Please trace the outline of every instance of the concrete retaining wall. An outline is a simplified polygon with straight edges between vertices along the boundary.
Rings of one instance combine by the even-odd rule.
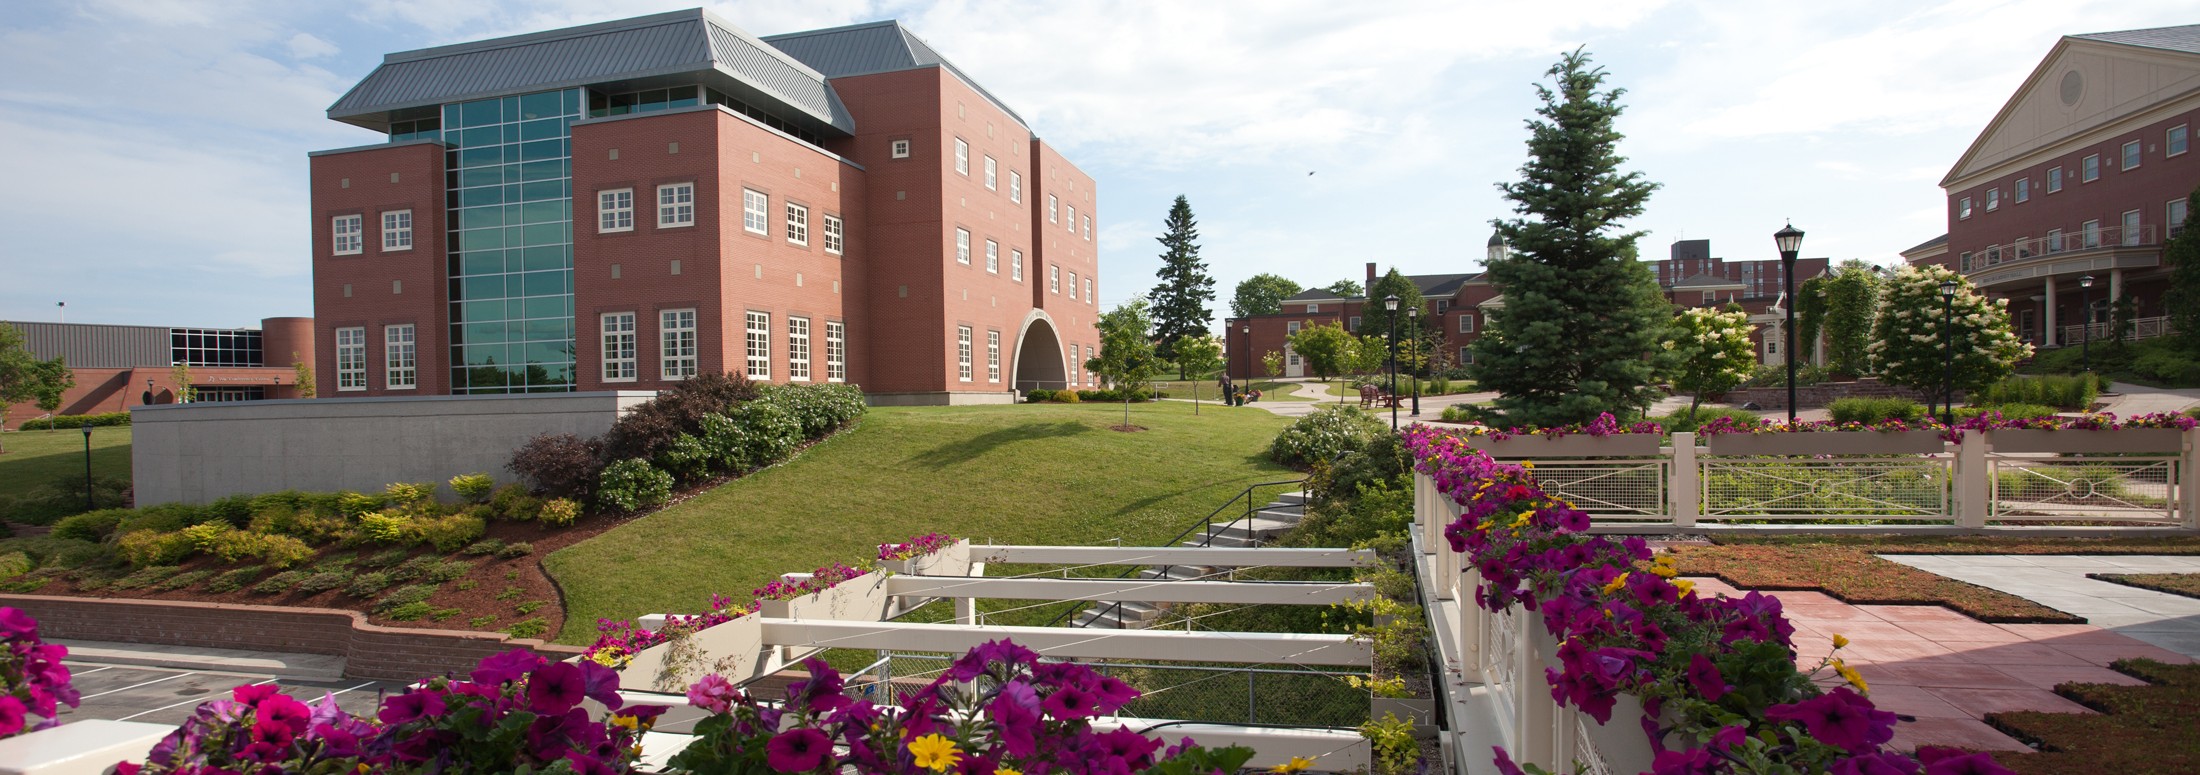
[[[620,414],[655,396],[650,390],[536,395],[379,397],[141,406],[133,409],[132,463],[136,502],[142,506],[171,502],[204,503],[232,494],[254,494],[286,490],[325,491],[344,490],[376,491],[393,482],[441,482],[463,473],[488,473],[502,482],[512,479],[504,467],[515,447],[542,433],[571,433],[586,437],[605,433]]]

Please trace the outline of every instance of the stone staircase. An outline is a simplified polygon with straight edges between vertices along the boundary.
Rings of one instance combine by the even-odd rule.
[[[1232,521],[1217,521],[1210,524],[1208,530],[1193,534],[1181,543],[1190,547],[1255,548],[1273,541],[1296,525],[1304,514],[1305,495],[1302,491],[1279,494],[1277,499],[1256,510],[1250,519],[1240,515]],[[1121,601],[1097,601],[1089,608],[1079,613],[1070,626],[1109,629],[1145,629],[1164,613],[1160,606],[1145,601]],[[1184,581],[1208,578],[1228,568],[1215,566],[1172,565],[1145,567],[1133,577],[1141,579]]]

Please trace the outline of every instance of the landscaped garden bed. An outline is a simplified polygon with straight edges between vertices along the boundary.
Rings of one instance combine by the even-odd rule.
[[[2101,714],[2089,715],[2036,712],[2007,712],[1988,715],[1986,720],[2007,734],[2042,749],[2034,753],[1997,753],[1993,756],[2002,765],[2026,775],[2060,775],[2068,773],[2116,773],[2120,775],[2167,775],[2200,772],[2200,693],[2200,665],[2170,665],[2144,659],[2114,662],[2110,669],[2147,681],[2147,685],[2061,684],[2055,692]]]
[[[2160,592],[2194,598],[2200,598],[2200,574],[2186,573],[2161,573],[2157,574],[2088,574],[2089,578]]]
[[[1672,546],[1670,550],[1682,575],[1716,577],[1738,588],[1769,591],[1819,591],[1853,604],[1908,605],[1943,605],[1982,621],[2013,623],[2081,623],[2085,620],[2007,593],[1965,583],[1876,557],[1867,551],[1833,545],[1798,544],[1794,545],[1750,545]]]

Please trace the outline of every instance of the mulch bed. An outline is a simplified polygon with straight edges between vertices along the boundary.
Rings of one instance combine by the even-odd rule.
[[[1669,548],[1682,575],[1716,577],[1740,589],[1789,591],[1819,591],[1852,604],[1903,605],[1940,604],[1982,621],[2010,623],[2082,623],[2086,620],[2009,594],[1961,582],[1873,556],[1864,549],[1827,543],[1778,545],[1754,544],[1678,545]]]
[[[2158,574],[2087,574],[2088,578],[2154,591],[2200,599],[2200,573],[2162,573]]]
[[[2116,661],[2110,668],[2149,682],[2144,686],[2066,683],[2056,687],[2056,693],[2097,711],[2102,715],[2063,714],[2026,711],[1989,714],[1985,721],[2017,739],[2040,747],[2035,753],[1994,752],[1994,759],[2004,766],[2027,775],[2074,773],[2116,773],[2120,775],[2146,775],[2200,772],[2200,694],[2200,665],[2169,665],[2144,659]]]

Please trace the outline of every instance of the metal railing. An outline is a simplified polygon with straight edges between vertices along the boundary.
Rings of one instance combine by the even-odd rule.
[[[1164,544],[1163,546],[1180,546],[1195,532],[1205,528],[1205,535],[1196,546],[1204,548],[1211,545],[1216,533],[1214,519],[1240,502],[1244,502],[1244,513],[1222,527],[1226,530],[1243,520],[1249,525],[1256,511],[1254,494],[1259,488],[1292,485],[1302,485],[1307,480],[1303,479],[1258,483],[1250,485],[1226,502]],[[1102,609],[1087,622],[1096,621],[1112,613],[1120,612],[1123,601],[1113,601],[1108,608]],[[1043,626],[1057,626],[1080,610],[1073,606]],[[1142,568],[1132,567],[1118,574],[1116,578],[1127,578],[1139,572]],[[1173,565],[1158,566],[1158,576],[1165,577]]]
[[[1344,681],[1355,672],[1291,668],[1113,662],[1092,662],[1086,664],[1101,675],[1117,677],[1142,693],[1118,712],[1123,717],[1226,724],[1275,725],[1298,727],[1356,727],[1368,720],[1369,693]],[[898,702],[927,685],[952,664],[954,658],[943,654],[886,652],[862,673],[867,688],[889,686],[890,692],[863,695],[875,703]],[[856,676],[850,676],[850,693],[854,695]]]
[[[2139,247],[2157,244],[2155,224],[2144,224],[2134,227],[2104,226],[2019,239],[2003,244],[1990,245],[1971,253],[1970,263],[1961,270],[1971,274],[1998,266],[2037,258],[2091,250],[2120,247]]]
[[[2075,346],[2084,342],[2107,342],[2116,339],[2115,324],[2109,320],[2087,324],[2083,323],[2060,326],[2059,346]],[[2166,336],[2174,331],[2171,320],[2167,315],[2132,319],[2131,341]]]

